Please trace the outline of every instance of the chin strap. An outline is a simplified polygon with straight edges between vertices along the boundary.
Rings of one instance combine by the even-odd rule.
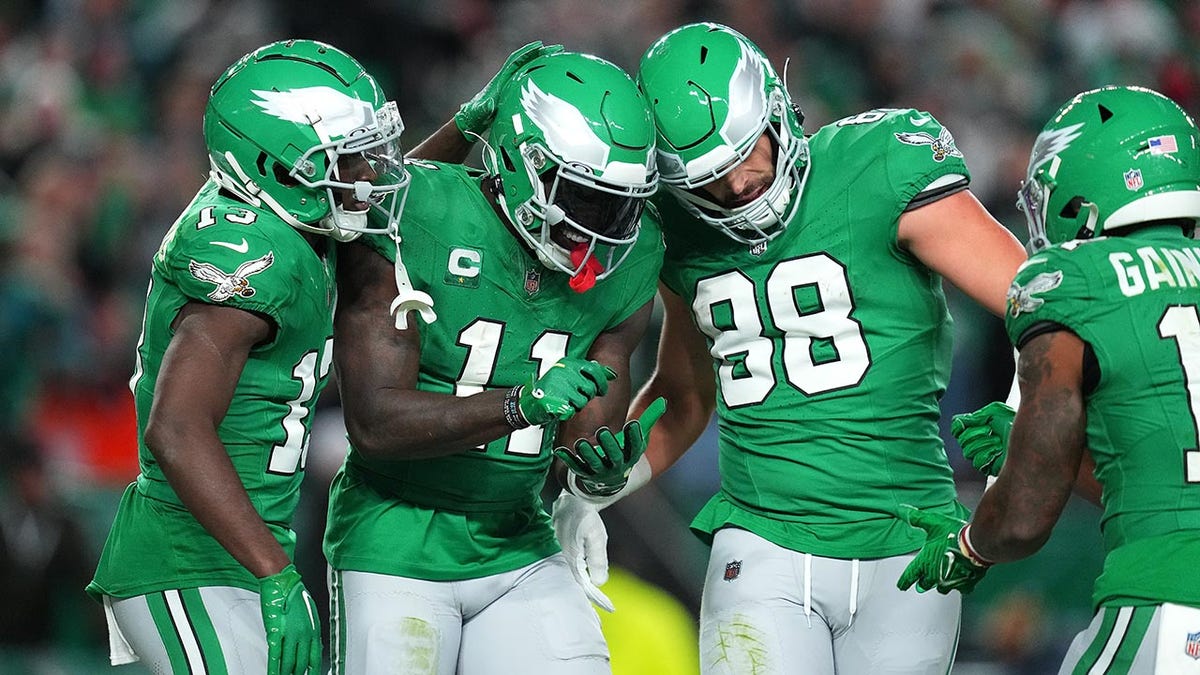
[[[604,272],[604,266],[591,254],[589,244],[581,242],[574,247],[570,253],[571,265],[579,270],[569,281],[570,288],[578,293],[583,293],[594,287],[597,274]]]
[[[432,307],[434,301],[426,292],[414,289],[412,285],[401,257],[400,248],[401,238],[398,233],[392,235],[396,250],[394,269],[398,294],[391,304],[389,312],[395,316],[395,325],[398,330],[404,330],[408,328],[408,313],[415,310],[426,324],[434,322],[437,317]]]

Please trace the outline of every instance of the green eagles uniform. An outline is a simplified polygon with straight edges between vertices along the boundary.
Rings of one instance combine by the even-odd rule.
[[[923,536],[895,516],[900,503],[936,507],[956,499],[952,476],[938,432],[939,402],[949,375],[952,329],[939,277],[896,244],[898,219],[913,198],[939,177],[969,174],[951,136],[928,114],[912,110],[876,110],[828,124],[809,139],[811,166],[798,208],[782,234],[764,245],[745,247],[689,216],[671,199],[660,199],[667,249],[662,280],[688,304],[713,356],[718,395],[721,489],[691,526],[707,541],[716,530],[727,525],[746,529],[789,549],[838,558],[878,558],[918,549]]]
[[[1094,602],[1099,606],[1160,604],[1166,602],[1200,606],[1200,584],[1195,562],[1200,559],[1200,454],[1197,441],[1200,389],[1200,247],[1173,227],[1149,229],[1123,236],[1062,244],[1037,253],[1020,269],[1009,292],[1006,328],[1015,345],[1045,321],[1064,325],[1087,343],[1099,367],[1098,379],[1087,396],[1087,442],[1096,463],[1096,476],[1104,487],[1102,527],[1107,555],[1094,589]]]
[[[639,240],[618,271],[582,295],[568,288],[569,275],[548,269],[526,251],[493,210],[479,186],[481,175],[458,165],[414,161],[410,166],[412,181],[401,223],[403,259],[413,285],[434,297],[437,321],[421,327],[419,390],[460,396],[527,383],[565,356],[585,357],[596,336],[624,321],[653,297],[663,254],[660,230],[650,210],[643,216]],[[368,459],[353,448],[333,483],[324,552],[334,568],[440,581],[476,578],[516,569],[559,551],[547,514],[541,509],[540,494],[551,462],[555,428],[529,427],[466,452],[434,459],[383,461]],[[395,258],[395,244],[385,237],[363,239],[391,261]]]
[[[218,433],[257,511],[290,556],[296,539],[290,525],[298,500],[314,403],[325,384],[331,360],[334,261],[320,258],[302,235],[271,212],[225,197],[210,181],[170,229],[154,258],[136,369],[131,385],[135,397],[139,432],[139,476],[124,493],[89,593],[124,598],[166,589],[226,585],[258,591],[258,581],[213,538],[183,506],[142,439],[153,400],[156,379],[173,333],[171,325],[182,305],[192,301],[235,307],[267,316],[277,328],[273,341],[255,347],[250,354]]]

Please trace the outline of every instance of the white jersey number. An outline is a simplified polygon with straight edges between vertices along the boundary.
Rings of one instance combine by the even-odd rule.
[[[1158,324],[1159,335],[1164,339],[1175,339],[1185,380],[1193,426],[1200,439],[1200,317],[1195,306],[1177,306],[1170,306],[1164,313]],[[1184,449],[1185,482],[1190,483],[1200,483],[1200,449]]]
[[[480,318],[472,322],[459,333],[457,343],[469,350],[461,373],[455,383],[455,395],[461,397],[469,396],[483,391],[490,383],[496,367],[505,327],[503,323]],[[548,331],[541,334],[531,345],[529,358],[537,363],[537,376],[541,377],[558,361],[566,355],[569,335],[560,332]],[[505,453],[532,456],[540,455],[545,431],[542,426],[531,426],[511,432],[506,439]],[[476,448],[483,451],[486,447],[481,445]]]
[[[736,270],[699,281],[692,310],[701,331],[711,339],[710,353],[721,364],[718,369],[721,393],[727,408],[761,403],[775,386],[777,380],[772,364],[777,341],[766,335],[764,316],[782,333],[781,359],[786,382],[808,396],[859,385],[871,363],[861,324],[851,316],[854,306],[844,265],[823,253],[780,262],[767,276],[764,286],[765,310],[758,304],[754,282],[741,272]],[[835,357],[816,360],[813,347],[818,341],[831,348]],[[815,309],[803,310],[797,299],[799,290],[815,297]]]
[[[281,423],[286,433],[284,444],[273,445],[268,464],[268,473],[286,475],[291,475],[304,468],[309,444],[309,422],[312,415],[317,383],[328,375],[332,361],[333,345],[332,338],[327,338],[320,356],[316,351],[308,351],[293,368],[292,377],[300,382],[301,390],[296,398],[288,402],[289,411]]]

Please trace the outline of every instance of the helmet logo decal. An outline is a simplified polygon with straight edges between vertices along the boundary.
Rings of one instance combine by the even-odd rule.
[[[1022,286],[1014,281],[1007,292],[1007,305],[1010,316],[1014,318],[1023,313],[1029,313],[1034,311],[1044,304],[1044,299],[1035,296],[1051,291],[1061,284],[1063,276],[1062,270],[1052,272],[1041,273],[1032,278],[1027,285]]]
[[[906,144],[916,146],[927,145],[931,146],[932,156],[935,162],[942,162],[948,157],[963,157],[962,153],[957,148],[953,138],[948,129],[942,128],[937,138],[926,132],[900,132],[894,134],[898,141]]]
[[[1140,169],[1130,169],[1123,174],[1125,185],[1128,190],[1132,191],[1136,191],[1140,189],[1144,186],[1144,181],[1142,173]]]
[[[215,302],[223,302],[236,295],[242,298],[249,298],[255,295],[256,291],[249,283],[248,277],[266,270],[274,263],[273,252],[269,252],[260,258],[242,263],[233,273],[229,274],[209,263],[201,263],[194,260],[189,260],[189,272],[198,280],[214,284],[217,287],[206,296]]]
[[[743,43],[741,47],[742,55],[729,79],[728,114],[719,132],[728,144],[736,147],[760,131],[760,125],[765,115],[766,102],[764,91],[765,74],[760,59]]]
[[[251,101],[266,113],[282,120],[308,126],[320,123],[330,138],[344,137],[356,129],[375,126],[375,113],[371,104],[326,86],[314,86],[281,91],[251,90],[261,98]]]
[[[1071,143],[1082,135],[1083,123],[1078,123],[1064,128],[1043,131],[1036,139],[1031,153],[1027,176],[1032,177],[1044,164],[1053,159],[1069,147]]]
[[[603,167],[607,166],[610,149],[598,136],[582,113],[570,103],[556,96],[543,92],[533,80],[528,80],[521,93],[521,103],[526,115],[543,132],[550,151],[558,157],[569,157],[593,167]]]

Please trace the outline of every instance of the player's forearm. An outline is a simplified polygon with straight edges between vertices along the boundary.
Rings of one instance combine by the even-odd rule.
[[[160,425],[147,428],[145,440],[171,486],[182,503],[211,536],[254,576],[261,578],[278,572],[291,562],[286,553],[257,512],[214,429],[189,429],[182,425],[166,428]]]
[[[664,396],[668,404],[666,412],[656,425],[647,445],[645,455],[650,464],[653,476],[657,476],[668,469],[687,452],[707,426],[715,407],[714,401],[686,394],[673,397],[656,386],[653,378],[634,400],[628,415],[630,419],[638,417],[658,396]]]
[[[1044,545],[1070,496],[1078,468],[1056,458],[1061,454],[1055,448],[1072,440],[1062,436],[1065,430],[1033,420],[1032,414],[1042,401],[1027,401],[1012,430],[1010,444],[1010,456],[996,482],[984,495],[973,517],[971,533],[972,543],[981,556],[995,562],[1017,560],[1033,554]],[[1025,420],[1021,420],[1022,413],[1027,415]]]
[[[423,459],[455,454],[507,435],[514,430],[504,418],[505,390],[488,391],[465,397],[410,390],[401,391],[384,389],[361,401],[345,403],[346,423],[349,437],[357,450],[367,456],[382,459]]]
[[[410,151],[407,156],[414,158],[425,159],[453,163],[460,163],[464,162],[475,144],[466,138],[456,125],[452,118]]]

